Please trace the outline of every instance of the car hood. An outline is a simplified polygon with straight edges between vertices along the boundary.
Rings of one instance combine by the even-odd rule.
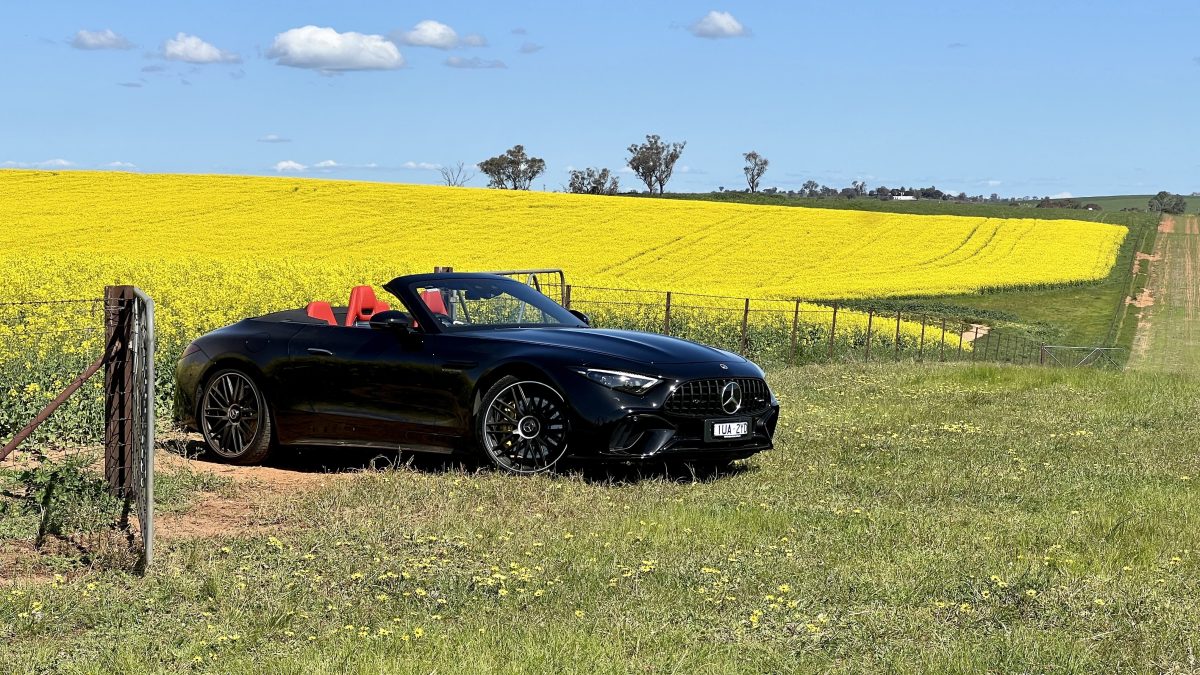
[[[495,330],[487,335],[488,339],[508,341],[554,347],[650,364],[710,363],[715,362],[738,363],[745,361],[742,357],[724,351],[676,338],[656,334],[633,331],[586,328],[516,328]]]

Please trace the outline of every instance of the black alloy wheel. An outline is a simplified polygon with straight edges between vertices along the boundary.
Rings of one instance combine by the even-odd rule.
[[[482,413],[479,417],[477,435],[483,452],[494,465],[504,471],[522,474],[532,474],[550,470],[566,454],[568,433],[567,404],[559,392],[547,384],[536,380],[520,380],[516,377],[506,376],[495,383],[485,394],[482,400]]]
[[[207,446],[214,454],[231,463],[250,464],[261,462],[269,454],[272,438],[270,413],[263,395],[255,381],[241,370],[227,369],[216,373],[205,385],[201,396],[200,417],[200,428]]]

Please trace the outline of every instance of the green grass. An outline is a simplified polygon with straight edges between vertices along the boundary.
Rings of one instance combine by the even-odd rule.
[[[1197,399],[1200,381],[1164,375],[957,365],[953,366],[808,367],[771,373],[786,411],[776,450],[754,458],[735,474],[697,482],[656,477],[609,482],[594,474],[525,478],[435,468],[364,472],[307,493],[282,495],[259,516],[260,531],[160,544],[156,569],[145,578],[80,567],[55,584],[22,582],[0,590],[0,670],[7,672],[653,672],[1189,672],[1200,633],[1200,515]]]
[[[1119,211],[1124,208],[1136,208],[1144,211],[1148,209],[1148,202],[1154,195],[1148,194],[1144,195],[1124,195],[1089,197],[1079,197],[1078,199],[1082,204],[1095,203],[1105,211]],[[1200,197],[1185,197],[1187,204],[1187,213],[1200,213]]]
[[[1196,266],[1196,261],[1200,256],[1200,235],[1187,233],[1186,229],[1198,222],[1195,216],[1177,218],[1175,233],[1158,234],[1158,244],[1155,253],[1159,260],[1152,263],[1149,288],[1154,304],[1142,310],[1146,317],[1141,334],[1137,338],[1130,366],[1139,369],[1177,373],[1200,374],[1200,329],[1197,318],[1200,307],[1197,297],[1197,288],[1200,284],[1200,270]]]

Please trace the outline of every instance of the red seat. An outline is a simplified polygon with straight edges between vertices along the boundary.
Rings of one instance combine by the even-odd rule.
[[[421,292],[421,298],[431,312],[436,315],[449,316],[442,294],[438,289],[426,289]]]
[[[324,321],[328,324],[334,326],[338,325],[330,303],[321,301],[309,302],[306,308],[306,312],[309,317]]]
[[[374,314],[389,310],[389,305],[376,299],[373,289],[369,286],[363,285],[354,287],[351,292],[345,326],[353,326],[360,321],[369,321]]]

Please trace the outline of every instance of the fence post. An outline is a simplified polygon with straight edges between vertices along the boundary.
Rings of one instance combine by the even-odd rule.
[[[977,360],[978,350],[979,330],[979,326],[977,324],[974,329],[974,334],[972,344],[972,360],[973,362]]]
[[[131,339],[134,319],[132,286],[107,286],[105,290],[105,343],[104,376],[105,398],[104,471],[106,480],[111,491],[117,494],[131,483],[132,451],[134,439],[134,423]]]
[[[922,315],[922,322],[918,357],[918,361],[923,362],[923,354],[926,337],[926,333],[927,315]]]
[[[831,327],[829,336],[828,357],[831,362],[834,356],[834,343],[836,330],[838,307],[838,303],[834,302],[832,306],[833,308]]]
[[[746,298],[743,313],[741,331],[741,354],[745,355],[748,348],[748,320],[750,308],[750,298]]]
[[[869,363],[872,333],[873,317],[874,312],[873,309],[869,309],[868,316],[868,321],[866,339],[864,361]]]
[[[796,298],[795,303],[792,328],[791,337],[790,363],[795,366],[798,332],[798,319],[800,308],[800,300]]]
[[[901,311],[898,309],[896,313],[895,348],[895,359],[898,363],[900,359],[901,335]]]
[[[1039,344],[1039,366],[1046,366],[1046,344]]]
[[[571,285],[568,284],[563,286],[563,304],[565,308],[569,310],[571,307]]]
[[[963,346],[964,338],[966,330],[965,329],[967,326],[966,322],[961,322],[960,330],[959,334],[958,353],[957,359],[962,360]]]
[[[672,295],[672,291],[667,291],[666,294],[663,331],[664,335],[671,335],[671,317]]]

